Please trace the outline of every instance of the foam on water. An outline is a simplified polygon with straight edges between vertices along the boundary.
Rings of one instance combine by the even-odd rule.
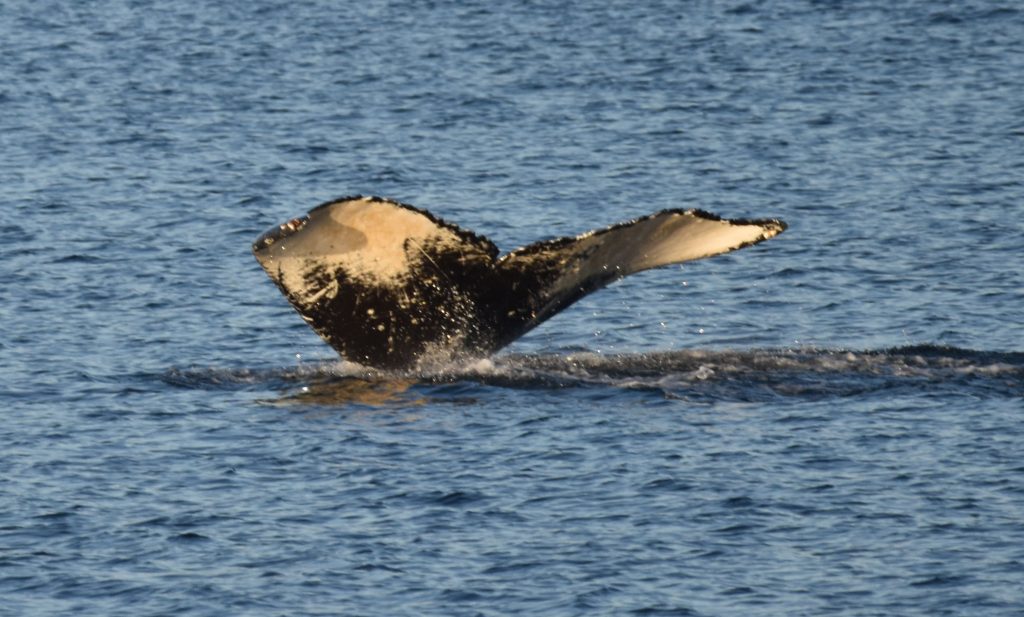
[[[967,350],[934,346],[916,346],[873,351],[801,349],[697,350],[608,355],[589,352],[565,354],[508,354],[450,365],[427,371],[386,372],[343,361],[305,364],[282,369],[171,369],[161,377],[170,383],[190,388],[251,387],[280,389],[290,402],[340,405],[366,395],[360,402],[399,403],[410,388],[457,382],[466,382],[512,388],[590,388],[651,389],[673,397],[754,400],[777,396],[798,397],[846,396],[903,388],[930,390],[970,391],[987,396],[1024,396],[1024,354]],[[386,391],[395,397],[379,396]]]

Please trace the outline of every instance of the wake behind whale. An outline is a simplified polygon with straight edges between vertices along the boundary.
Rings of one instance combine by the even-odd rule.
[[[444,400],[483,393],[494,387],[519,391],[570,390],[585,398],[588,392],[599,398],[634,395],[703,403],[772,401],[780,399],[815,400],[854,396],[891,398],[899,393],[927,392],[931,396],[967,396],[986,399],[1015,399],[1024,395],[1024,353],[974,350],[931,345],[921,345],[878,350],[796,349],[686,350],[616,354],[586,352],[531,354],[500,354],[491,359],[455,364],[436,371],[386,371],[343,361],[311,361],[288,367],[266,368],[204,368],[174,369],[154,377],[183,388],[269,391],[281,396],[271,402],[304,405],[336,405],[354,403],[375,406],[404,406],[432,399]]]
[[[781,233],[787,226],[777,219],[730,220],[699,210],[668,210],[580,235],[538,242],[502,255],[491,241],[411,206],[382,198],[355,196],[324,203],[303,216],[268,230],[253,243],[254,256],[305,321],[345,359],[371,367],[393,369],[441,366],[467,358],[487,356],[514,341],[582,297],[632,273],[720,254],[758,243]]]

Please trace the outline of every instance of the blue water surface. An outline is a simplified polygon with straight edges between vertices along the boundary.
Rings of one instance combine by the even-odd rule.
[[[0,615],[704,615],[1020,615],[1024,609],[1024,10],[1011,1],[435,2],[7,2],[0,2],[0,594]],[[633,276],[581,301],[495,357],[426,374],[383,374],[341,361],[298,317],[253,260],[248,245],[262,231],[331,198],[372,193],[408,202],[489,237],[505,251],[540,239],[575,234],[667,208],[698,207],[728,217],[779,217],[790,225],[780,238],[732,254]]]

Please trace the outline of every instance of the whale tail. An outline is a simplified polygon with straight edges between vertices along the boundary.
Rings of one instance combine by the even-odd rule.
[[[405,369],[464,356],[489,354],[505,346],[587,294],[634,272],[716,255],[761,242],[782,232],[787,226],[780,220],[728,220],[700,210],[668,210],[577,236],[537,242],[499,257],[497,247],[489,240],[408,205],[376,197],[355,196],[321,204],[307,214],[264,232],[252,245],[256,259],[306,322],[347,360],[385,369]]]

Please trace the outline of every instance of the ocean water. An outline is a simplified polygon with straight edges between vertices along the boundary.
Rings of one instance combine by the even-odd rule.
[[[448,2],[5,2],[0,15],[0,615],[702,615],[1021,615],[1024,602],[1024,9],[1009,1]],[[699,207],[727,217],[779,217],[789,231],[764,244],[709,260],[638,274],[586,298],[496,356],[428,374],[382,374],[340,360],[300,319],[251,258],[249,244],[262,231],[335,197],[360,193],[396,198],[488,236],[505,251],[539,239],[578,233],[666,208]]]

